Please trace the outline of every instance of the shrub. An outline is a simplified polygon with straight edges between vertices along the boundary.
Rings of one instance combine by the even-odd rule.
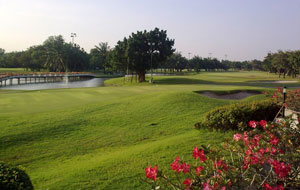
[[[242,125],[245,121],[256,120],[263,120],[272,121],[280,109],[280,105],[276,104],[273,100],[265,100],[263,101],[258,101],[241,103],[223,106],[215,109],[205,114],[203,120],[200,122],[195,124],[196,129],[197,128],[205,127],[223,130],[244,130]]]
[[[145,169],[146,178],[148,178],[146,182],[151,185],[151,189],[201,190],[237,190],[241,189],[246,190],[256,190],[260,189],[267,190],[285,190],[283,189],[296,190],[300,185],[300,126],[299,121],[291,119],[287,119],[270,123],[262,120],[260,122],[254,121],[249,122],[249,132],[239,133],[235,134],[233,138],[222,144],[222,149],[208,146],[199,148],[195,147],[192,154],[195,159],[194,163],[186,163],[178,157],[170,164],[171,175],[166,176],[164,172],[160,170],[158,166],[152,167],[150,166]]]
[[[22,170],[16,167],[11,166],[2,162],[0,162],[0,189],[3,190],[32,190],[34,189],[30,179],[28,175]]]

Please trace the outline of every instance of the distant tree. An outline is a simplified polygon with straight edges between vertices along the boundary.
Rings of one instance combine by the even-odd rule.
[[[131,64],[129,64],[128,57],[127,49],[128,47],[128,42],[127,38],[124,38],[123,41],[118,41],[117,44],[110,54],[111,55],[110,64],[111,65],[113,70],[118,71],[119,71],[126,73],[130,71],[128,70],[133,70],[133,68]]]
[[[58,36],[50,36],[43,44],[43,45],[45,48],[45,53],[47,56],[45,67],[51,71],[67,71],[67,66],[65,61],[66,59],[66,54],[64,44],[65,46],[65,42],[62,36],[60,35]]]
[[[153,56],[152,68],[157,68],[160,63],[166,61],[167,57],[171,55],[175,50],[173,48],[174,44],[174,40],[169,39],[167,36],[167,31],[161,30],[157,28],[149,32],[145,31],[138,31],[137,33],[133,33],[128,39],[127,46],[127,54],[128,60],[133,69],[138,75],[138,82],[145,82],[145,75],[146,71],[150,69],[151,65],[150,58],[151,60],[151,52]]]
[[[289,72],[288,74],[294,78],[300,73],[300,50],[297,51],[289,52],[288,51],[288,56],[289,68]]]
[[[110,66],[109,62],[107,58],[110,51],[110,47],[109,47],[107,42],[101,42],[93,48],[91,49],[90,54],[90,66],[94,69],[102,69],[105,73],[105,69],[110,67]]]
[[[45,48],[41,45],[37,46],[33,46],[28,49],[21,54],[20,61],[22,63],[22,67],[29,69],[33,71],[41,71],[39,70],[46,68],[44,67],[47,57],[45,53]]]
[[[283,75],[284,79],[286,75],[289,68],[288,69],[289,64],[288,59],[288,55],[284,52],[280,50],[279,49],[278,53],[274,54],[274,55],[272,59],[272,63],[273,67],[275,67],[279,76],[280,77],[282,73],[283,73]]]
[[[68,43],[66,43],[61,35],[57,36],[50,36],[43,44],[44,50],[45,56],[46,54],[45,68],[46,68],[50,71],[62,72],[71,71],[81,71],[87,69],[89,64],[88,59],[88,55],[79,45]]]
[[[80,48],[80,45],[68,43],[64,45],[65,57],[64,63],[65,62],[69,71],[80,71],[87,70],[89,66],[89,59],[88,55],[84,50],[83,48]]]
[[[0,49],[0,67],[4,67],[4,58],[5,50],[1,48]]]
[[[188,61],[185,57],[184,58],[180,52],[176,52],[167,59],[167,64],[170,68],[174,69],[178,72],[182,72],[182,70],[186,68],[188,63]]]

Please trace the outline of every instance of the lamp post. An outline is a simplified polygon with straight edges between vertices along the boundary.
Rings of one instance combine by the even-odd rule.
[[[152,69],[153,55],[153,46],[156,44],[154,42],[150,43],[152,42],[148,42],[148,46],[149,44],[151,48],[150,54],[151,52],[151,77],[149,83],[153,83],[153,69],[152,71],[153,67]]]
[[[283,91],[283,117],[285,117],[285,108],[286,98],[287,88],[288,87],[284,86]]]

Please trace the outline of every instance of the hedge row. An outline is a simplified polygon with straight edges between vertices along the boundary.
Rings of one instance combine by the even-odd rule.
[[[272,121],[280,109],[280,105],[276,104],[273,100],[265,100],[263,101],[257,101],[241,103],[223,106],[215,109],[205,114],[203,120],[200,122],[195,124],[195,128],[200,128],[205,127],[222,130],[237,130],[244,131],[247,122],[251,120],[255,120],[257,121],[261,120]]]

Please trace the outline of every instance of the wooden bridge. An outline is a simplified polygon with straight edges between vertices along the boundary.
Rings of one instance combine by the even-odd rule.
[[[21,74],[5,75],[1,75],[0,73],[0,87],[16,84],[18,85],[23,84],[46,83],[53,82],[60,82],[68,80],[69,81],[75,81],[89,79],[94,78],[94,75],[89,73],[48,73],[46,74]],[[14,83],[13,84],[13,80],[15,80],[18,82]]]

